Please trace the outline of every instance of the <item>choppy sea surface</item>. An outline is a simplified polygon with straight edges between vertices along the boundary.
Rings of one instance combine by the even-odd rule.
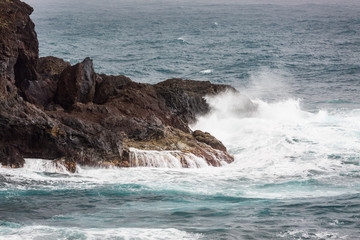
[[[0,239],[359,239],[360,233],[360,4],[355,1],[311,1],[299,3],[288,1],[148,1],[96,0],[62,1],[26,0],[35,9],[32,18],[35,22],[39,40],[41,56],[55,55],[74,64],[89,56],[93,59],[96,72],[111,74],[124,74],[136,81],[154,83],[173,77],[179,77],[233,85],[242,95],[227,93],[207,99],[213,111],[202,117],[190,128],[208,131],[221,140],[235,157],[235,162],[219,168],[207,167],[190,169],[168,168],[95,169],[82,167],[75,175],[51,166],[44,160],[28,159],[23,169],[0,168]],[[248,97],[258,106],[255,111],[247,112],[244,96]]]

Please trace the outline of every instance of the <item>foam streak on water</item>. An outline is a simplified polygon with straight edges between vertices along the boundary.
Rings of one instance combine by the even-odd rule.
[[[132,228],[99,229],[94,228],[84,229],[74,227],[66,228],[42,226],[36,226],[26,227],[16,226],[8,231],[3,237],[9,240],[22,240],[45,239],[51,240],[60,239],[88,239],[92,240],[99,239],[121,239],[132,240],[139,239],[150,240],[154,239],[165,240],[171,239],[175,240],[180,239],[188,239],[195,240],[200,238],[201,234],[191,234],[174,229],[154,229]],[[0,233],[2,228],[0,227]]]

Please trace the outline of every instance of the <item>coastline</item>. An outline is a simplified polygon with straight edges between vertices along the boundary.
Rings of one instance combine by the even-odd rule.
[[[29,17],[33,10],[30,6],[18,0],[1,2],[2,16],[0,29],[3,36],[1,43],[3,47],[0,53],[1,72],[0,93],[0,126],[2,130],[0,137],[0,161],[3,166],[22,167],[24,163],[24,158],[41,158],[63,163],[70,172],[76,172],[76,164],[92,166],[109,166],[128,167],[133,166],[130,149],[180,151],[176,157],[183,168],[191,165],[186,156],[190,154],[203,159],[211,166],[221,166],[222,162],[229,163],[234,160],[222,143],[208,133],[191,130],[188,125],[195,121],[195,117],[209,112],[210,108],[204,97],[227,91],[237,92],[232,86],[215,84],[209,82],[178,79],[170,79],[153,85],[134,82],[126,76],[117,76],[99,75],[94,70],[91,58],[85,58],[83,62],[74,65],[52,56],[39,58],[37,37],[34,24]]]

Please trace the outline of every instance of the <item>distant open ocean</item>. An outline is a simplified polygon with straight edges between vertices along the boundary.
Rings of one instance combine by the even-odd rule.
[[[35,10],[32,16],[39,39],[41,56],[57,56],[75,64],[88,56],[93,59],[96,72],[116,75],[123,74],[137,82],[154,83],[174,77],[206,81],[231,85],[250,98],[258,107],[252,114],[243,114],[243,97],[229,93],[207,99],[213,110],[208,115],[199,117],[197,122],[191,128],[209,132],[222,141],[235,158],[235,162],[221,168],[207,167],[195,169],[154,168],[104,169],[80,168],[79,173],[71,174],[52,167],[42,160],[28,159],[24,169],[0,169],[0,239],[223,239],[360,239],[360,2],[353,1],[310,1],[296,4],[289,1],[164,1],[80,0],[74,1],[26,0]]]

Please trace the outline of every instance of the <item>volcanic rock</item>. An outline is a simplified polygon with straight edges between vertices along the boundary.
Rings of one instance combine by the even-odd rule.
[[[66,109],[70,109],[74,103],[78,102],[87,103],[93,101],[95,93],[95,89],[96,83],[98,77],[94,70],[92,60],[89,58],[85,58],[85,60],[81,63],[65,68],[63,72],[61,73],[56,96],[56,101],[62,106]]]
[[[64,69],[71,66],[69,62],[67,62],[60,58],[58,58],[51,56],[47,56],[49,57],[42,57],[38,59],[37,64],[37,71],[40,75],[42,79],[50,79],[56,82],[59,80],[60,75]]]
[[[6,166],[11,166],[9,167],[15,168],[22,167],[24,163],[24,159],[23,158],[16,148],[11,146],[0,146],[0,159],[1,159],[0,163],[1,163]]]
[[[0,3],[0,81],[0,97],[5,98],[9,96],[12,96],[21,89],[15,88],[14,85],[21,86],[23,80],[37,80],[36,63],[38,56],[38,42],[36,33],[34,29],[34,25],[29,16],[34,10],[28,5],[20,1],[7,1],[1,0]]]
[[[36,80],[32,81],[24,80],[21,86],[22,92],[25,99],[31,103],[35,104],[39,106],[45,106],[54,100],[54,98],[56,91],[57,87],[57,83],[56,82],[49,79],[44,79],[46,80]]]
[[[209,133],[207,132],[203,132],[199,130],[195,130],[193,133],[193,135],[197,141],[205,143],[215,149],[226,152],[227,151],[226,147],[222,144],[222,142],[218,140]]]
[[[131,82],[131,79],[127,77],[122,75],[116,76],[108,76],[104,74],[101,74],[100,77],[101,77],[103,81],[96,86],[96,91],[95,95],[94,102],[98,104],[103,104],[107,102],[110,98],[119,94],[119,92],[123,87]]]
[[[76,171],[76,164],[92,166],[110,166],[127,167],[132,166],[131,149],[136,148],[142,150],[171,150],[204,158],[210,165],[219,166],[219,161],[231,163],[234,158],[228,154],[225,147],[217,140],[209,134],[198,131],[192,132],[188,125],[199,115],[207,113],[210,108],[204,97],[229,90],[237,91],[229,86],[212,84],[208,82],[177,79],[172,79],[153,85],[136,83],[124,76],[97,75],[94,71],[92,60],[88,58],[73,66],[61,59],[50,57],[38,59],[38,44],[33,24],[29,17],[33,9],[19,0],[4,1],[0,0],[0,92],[0,162],[3,166],[20,167],[24,164],[24,158],[40,158],[56,160],[56,164],[62,164],[71,172]]]
[[[156,84],[157,91],[165,100],[167,106],[170,110],[184,121],[188,123],[192,123],[196,120],[196,116],[206,114],[210,109],[208,104],[204,98],[206,96],[214,95],[224,91],[237,91],[229,85],[212,84],[208,81],[199,81],[178,79],[170,79],[160,83]]]

